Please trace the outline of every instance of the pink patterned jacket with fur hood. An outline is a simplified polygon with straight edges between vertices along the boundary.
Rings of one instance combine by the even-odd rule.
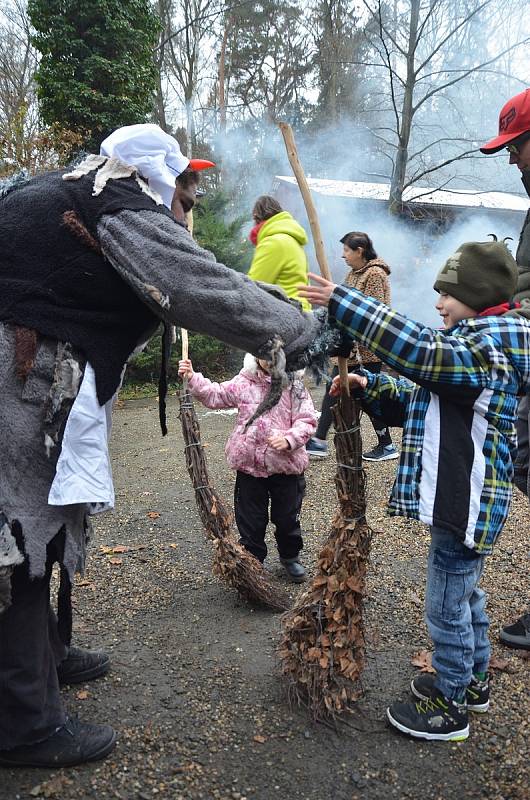
[[[316,415],[313,403],[300,378],[296,378],[293,384],[284,389],[278,404],[258,418],[245,433],[245,424],[269,391],[270,377],[259,368],[254,356],[246,354],[243,369],[231,380],[220,383],[212,382],[200,373],[194,373],[188,383],[191,393],[206,407],[214,409],[238,408],[238,415],[235,427],[226,444],[225,453],[230,467],[256,477],[267,477],[273,474],[302,474],[307,466],[309,459],[304,445],[314,433],[316,426]],[[270,435],[279,433],[285,436],[292,449],[279,451],[271,447],[267,440]]]

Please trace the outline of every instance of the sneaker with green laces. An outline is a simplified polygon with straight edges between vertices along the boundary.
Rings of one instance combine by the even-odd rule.
[[[468,710],[478,713],[484,713],[488,711],[490,694],[489,685],[489,675],[486,674],[486,678],[480,682],[474,675],[466,691],[466,699]],[[411,692],[418,698],[422,700],[427,700],[432,696],[433,692],[437,691],[435,684],[435,675],[431,673],[420,673],[411,680]]]
[[[430,698],[414,703],[394,703],[387,710],[387,717],[391,725],[407,735],[428,740],[447,741],[462,741],[468,738],[469,732],[467,704],[454,701],[447,698],[436,689]]]

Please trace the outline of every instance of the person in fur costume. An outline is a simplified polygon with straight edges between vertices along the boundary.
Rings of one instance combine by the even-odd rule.
[[[294,375],[289,385],[285,387],[278,403],[257,420],[253,421],[255,410],[267,395],[271,381],[269,362],[247,354],[241,371],[233,379],[220,383],[212,382],[201,374],[194,372],[191,360],[185,358],[179,362],[179,375],[188,379],[188,389],[207,408],[218,409],[238,408],[238,415],[235,427],[227,442],[225,452],[229,466],[236,471],[234,502],[235,519],[240,535],[240,543],[262,563],[267,555],[265,537],[269,516],[275,527],[275,534],[280,560],[291,580],[296,583],[303,582],[306,576],[305,570],[299,560],[299,554],[303,546],[300,518],[301,506],[305,491],[304,471],[309,463],[305,445],[316,427],[316,413],[311,399],[301,380],[302,374]]]
[[[322,322],[246,277],[222,265],[192,240],[184,218],[195,202],[200,163],[183,156],[176,140],[154,125],[134,125],[116,130],[103,142],[100,155],[88,155],[75,169],[51,172],[31,179],[19,178],[0,191],[0,383],[2,387],[0,469],[0,765],[58,768],[102,758],[113,749],[117,735],[111,726],[84,723],[68,715],[60,698],[59,683],[93,678],[109,668],[107,655],[70,647],[70,588],[74,572],[83,568],[90,531],[90,514],[113,507],[114,497],[108,447],[112,400],[119,386],[127,359],[163,322],[166,358],[169,327],[176,325],[202,332],[272,362],[278,384],[286,378],[285,371],[304,367]],[[59,625],[50,605],[50,575],[54,563],[60,563]],[[161,423],[165,431],[164,403],[160,403]]]

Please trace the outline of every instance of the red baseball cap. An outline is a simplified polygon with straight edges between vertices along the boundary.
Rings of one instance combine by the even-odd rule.
[[[481,147],[480,151],[485,154],[491,154],[499,151],[512,141],[523,134],[530,131],[530,89],[528,89],[508,100],[501,110],[499,117],[499,135]]]

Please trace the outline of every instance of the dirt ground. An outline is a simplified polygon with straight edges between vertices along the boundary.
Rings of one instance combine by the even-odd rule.
[[[156,400],[126,402],[115,412],[112,450],[117,500],[116,513],[95,518],[95,534],[87,571],[75,586],[75,643],[109,651],[113,669],[104,679],[64,690],[67,707],[85,720],[112,723],[119,732],[118,746],[106,761],[65,771],[0,770],[0,798],[53,797],[68,800],[115,798],[122,800],[328,800],[376,800],[390,798],[420,800],[529,800],[529,661],[500,646],[495,636],[500,626],[523,612],[528,595],[528,502],[519,494],[515,499],[509,522],[485,575],[495,655],[506,661],[504,670],[494,672],[492,704],[488,714],[472,716],[470,738],[461,744],[421,743],[402,736],[385,723],[385,707],[396,698],[408,698],[412,656],[430,644],[423,620],[423,588],[428,537],[421,525],[385,517],[385,506],[396,462],[369,465],[369,519],[375,531],[365,612],[369,658],[363,681],[365,694],[348,723],[337,730],[312,723],[305,709],[288,707],[275,656],[281,616],[250,608],[211,576],[210,544],[203,535],[184,463],[176,403],[171,399],[169,436],[160,438]],[[302,513],[306,533],[303,560],[310,571],[322,544],[336,504],[332,457],[311,464],[307,473],[308,493]],[[212,482],[229,501],[234,479],[225,465],[223,448],[234,417],[208,413],[198,407]],[[279,581],[285,581],[273,546],[266,562]],[[373,445],[373,433],[368,420],[363,423],[365,446]],[[293,598],[300,587],[290,587]]]

